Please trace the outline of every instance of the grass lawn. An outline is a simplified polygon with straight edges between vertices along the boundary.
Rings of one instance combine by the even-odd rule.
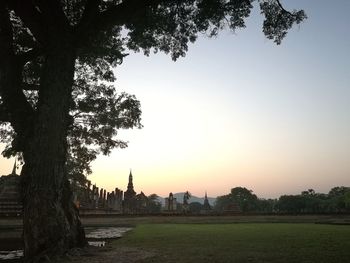
[[[140,224],[131,232],[121,239],[114,241],[113,246],[120,247],[133,247],[153,251],[157,255],[141,262],[169,263],[198,262],[216,262],[220,263],[231,262],[267,262],[271,263],[296,262],[308,262],[341,263],[350,262],[350,226],[315,224],[269,223],[241,223],[237,224]]]

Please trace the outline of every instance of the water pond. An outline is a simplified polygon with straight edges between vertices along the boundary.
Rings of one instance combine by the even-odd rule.
[[[87,238],[89,245],[94,246],[101,247],[105,246],[108,240],[115,239],[122,237],[125,233],[133,229],[129,227],[86,227],[85,229]],[[6,262],[7,261],[12,261],[23,257],[23,250],[19,247],[13,247],[13,250],[6,250],[0,251],[0,261]]]

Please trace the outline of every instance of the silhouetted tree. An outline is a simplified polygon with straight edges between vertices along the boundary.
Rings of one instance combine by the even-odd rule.
[[[218,196],[215,201],[214,206],[214,210],[218,212],[222,212],[232,205],[236,205],[235,201],[232,199],[230,195],[221,195],[223,196]]]
[[[328,195],[330,198],[342,196],[348,192],[350,191],[350,187],[340,186],[336,186],[338,187],[334,187],[329,191]]]
[[[292,213],[297,214],[302,212],[304,208],[304,203],[302,197],[299,195],[283,195],[279,198],[278,205],[278,209],[280,212],[287,213]]]
[[[160,200],[159,201],[159,196],[156,194],[152,194],[148,196],[148,211],[151,213],[160,213],[161,211],[161,205],[162,207]]]
[[[302,191],[301,195],[282,195],[279,199],[277,203],[277,208],[279,212],[286,213],[293,213],[297,214],[306,213],[339,213],[346,212],[350,211],[350,188],[342,186],[332,188],[328,194],[316,193],[313,189],[309,189],[306,191]]]
[[[328,194],[329,197],[334,210],[336,211],[334,212],[341,212],[350,211],[350,187],[341,186],[339,187],[335,187],[330,190]]]
[[[257,203],[258,199],[256,195],[255,194],[254,195],[252,190],[248,190],[247,188],[243,187],[236,187],[232,189],[231,190],[230,196],[231,195],[233,200],[238,204],[241,209],[242,212],[255,211],[257,210]]]
[[[257,212],[268,213],[272,213],[276,212],[275,209],[277,202],[277,200],[275,199],[260,199],[260,197],[257,201]]]
[[[218,196],[216,200],[214,209],[218,211],[223,211],[230,207],[234,206],[238,206],[241,212],[253,212],[258,210],[258,199],[256,195],[255,194],[254,195],[252,190],[248,190],[247,188],[243,187],[236,187],[231,189],[231,191],[228,195]]]
[[[68,152],[90,161],[95,153],[80,148],[78,138],[82,138],[86,145],[100,145],[102,152],[124,144],[117,140],[109,139],[118,127],[117,121],[107,120],[113,104],[119,97],[109,89],[100,88],[106,81],[114,81],[112,68],[121,63],[126,53],[126,49],[143,52],[147,55],[152,51],[162,51],[168,54],[175,60],[186,53],[189,42],[194,42],[200,32],[213,36],[226,27],[234,30],[245,26],[244,19],[249,16],[253,0],[165,0],[146,0],[142,1],[130,0],[49,0],[1,0],[0,5],[0,120],[13,127],[11,149],[7,149],[7,153],[22,153],[24,161],[21,177],[23,182],[24,208],[24,252],[27,260],[33,260],[40,256],[50,257],[61,254],[71,247],[86,243],[77,212],[72,204],[67,175],[67,169],[74,169],[68,165],[74,165],[74,156],[68,156]],[[303,11],[286,11],[278,0],[260,0],[261,11],[265,18],[263,29],[266,36],[279,44],[293,23],[299,23],[306,17]],[[125,118],[128,128],[138,124],[138,105],[127,105]],[[91,112],[97,112],[106,105],[106,114],[101,115],[98,123],[94,123]],[[82,108],[86,109],[79,117],[91,121],[88,126],[79,125],[77,115]],[[136,99],[125,100],[137,104]],[[68,136],[75,132],[80,135]]]

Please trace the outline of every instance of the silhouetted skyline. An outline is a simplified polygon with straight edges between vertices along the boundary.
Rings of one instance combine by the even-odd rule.
[[[209,197],[227,193],[232,187],[243,186],[253,190],[260,197],[277,197],[283,193],[298,193],[311,187],[319,192],[327,192],[332,186],[349,185],[350,163],[350,53],[348,49],[350,45],[349,19],[350,2],[346,0],[328,1],[299,1],[285,0],[284,4],[287,9],[304,9],[309,18],[297,28],[292,29],[279,47],[266,39],[261,31],[262,19],[257,8],[247,22],[247,28],[234,34],[224,31],[215,39],[202,38],[190,47],[187,56],[174,63],[169,57],[162,54],[145,57],[141,54],[130,54],[116,70],[117,80],[115,84],[118,90],[134,94],[141,101],[144,129],[120,132],[120,137],[129,141],[129,148],[114,150],[110,156],[98,158],[93,164],[93,173],[89,179],[105,188],[125,185],[125,176],[133,169],[136,192],[143,190],[146,194],[156,193],[165,197],[169,192],[182,192],[189,189],[193,195],[202,196],[207,189]],[[9,174],[13,165],[13,161],[0,158],[0,174]]]

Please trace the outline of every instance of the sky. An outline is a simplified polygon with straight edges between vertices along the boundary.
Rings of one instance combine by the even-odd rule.
[[[277,198],[283,194],[297,194],[304,190],[311,188],[318,192],[328,192],[333,186],[350,185],[350,0],[283,0],[286,9],[304,9],[308,16],[308,20],[290,30],[280,47],[266,39],[262,32],[262,18],[257,7],[246,21],[247,28],[234,32],[224,31],[216,38],[202,36],[190,46],[186,57],[173,62],[169,56],[162,54],[153,54],[147,57],[139,53],[131,53],[115,71],[117,78],[115,85],[117,90],[136,95],[141,103],[143,128],[119,132],[119,139],[130,141],[127,149],[116,149],[108,156],[100,156],[92,165],[93,173],[88,178],[98,186],[110,190],[116,187],[126,191],[129,172],[132,168],[135,191],[166,196],[170,193],[188,191],[197,196],[204,196],[205,191],[212,197],[229,193],[231,187],[242,186],[250,189],[261,198]],[[10,174],[14,162],[0,157],[0,174]]]

